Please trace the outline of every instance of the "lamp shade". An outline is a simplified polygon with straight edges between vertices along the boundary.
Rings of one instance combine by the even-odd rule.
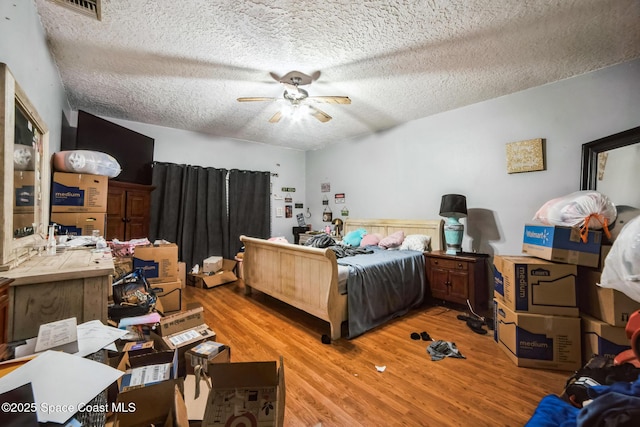
[[[451,217],[458,218],[466,217],[467,215],[466,197],[464,195],[454,194],[447,194],[442,196],[440,211],[440,216],[447,217],[447,218]]]

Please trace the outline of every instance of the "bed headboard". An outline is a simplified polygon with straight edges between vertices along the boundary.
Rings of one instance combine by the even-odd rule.
[[[414,234],[423,234],[431,237],[430,250],[444,250],[443,226],[444,222],[442,219],[434,220],[406,220],[384,219],[345,219],[344,224],[343,235],[349,232],[363,227],[370,235],[375,233],[386,236],[401,230],[407,235]]]

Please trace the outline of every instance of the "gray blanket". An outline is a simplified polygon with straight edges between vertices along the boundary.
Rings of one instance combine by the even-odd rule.
[[[353,338],[396,317],[406,314],[409,310],[422,304],[425,297],[425,265],[423,252],[413,251],[385,250],[377,247],[366,247],[374,253],[353,256],[337,259],[338,264],[349,266],[349,277],[347,281],[347,289],[349,320],[349,338]]]

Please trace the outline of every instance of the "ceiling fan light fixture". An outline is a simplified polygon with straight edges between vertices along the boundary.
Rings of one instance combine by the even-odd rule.
[[[283,96],[286,99],[294,103],[298,102],[308,97],[308,93],[305,89],[300,89],[296,87],[295,90],[293,90],[285,89]]]
[[[299,86],[309,84],[320,76],[320,72],[313,73],[313,77],[296,71],[293,71],[280,78],[274,73],[270,73],[272,77],[284,86],[283,98],[289,102],[284,111],[277,111],[269,120],[270,124],[279,122],[284,113],[296,121],[309,115],[313,117],[322,123],[326,123],[332,119],[330,115],[314,106],[309,104],[321,103],[334,104],[351,104],[350,98],[346,96],[310,96],[306,90],[300,88]],[[240,102],[263,101],[277,101],[277,98],[257,97],[243,97],[236,99]]]

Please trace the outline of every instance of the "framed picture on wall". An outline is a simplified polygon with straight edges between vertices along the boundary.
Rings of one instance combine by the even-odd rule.
[[[516,173],[538,171],[545,170],[544,145],[544,140],[541,138],[509,143],[506,144],[507,171],[509,174]]]

